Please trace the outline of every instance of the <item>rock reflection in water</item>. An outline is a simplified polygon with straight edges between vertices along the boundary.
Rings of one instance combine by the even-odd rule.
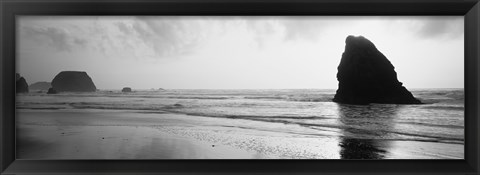
[[[343,126],[343,135],[340,141],[339,145],[341,148],[340,153],[341,159],[383,159],[388,148],[388,142],[382,138],[387,138],[394,126],[394,119],[398,110],[401,106],[397,105],[382,105],[378,104],[368,105],[352,105],[338,104],[339,115],[340,115],[339,121]]]

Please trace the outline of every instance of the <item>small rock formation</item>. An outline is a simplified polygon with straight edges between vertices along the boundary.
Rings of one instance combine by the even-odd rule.
[[[94,92],[96,91],[96,87],[91,79],[86,72],[76,71],[63,71],[58,74],[55,77],[51,82],[52,88],[58,92]]]
[[[26,80],[17,73],[16,74],[16,93],[27,93],[29,92],[29,88],[27,83]]]
[[[57,91],[55,89],[51,88],[49,88],[47,92],[47,94],[57,94]]]
[[[390,62],[375,46],[372,42],[362,36],[348,36],[346,39],[346,44],[344,53],[342,55],[341,61],[338,67],[337,79],[339,82],[339,87],[334,97],[333,101],[335,102],[351,104],[367,104],[372,103],[395,104],[421,104],[398,80],[394,67]]]
[[[129,87],[124,87],[122,90],[122,92],[132,92],[132,89]]]
[[[183,105],[177,103],[172,106],[176,107],[183,107]]]
[[[51,83],[49,82],[38,82],[31,84],[29,87],[30,90],[38,90],[47,91],[50,87],[51,89]]]

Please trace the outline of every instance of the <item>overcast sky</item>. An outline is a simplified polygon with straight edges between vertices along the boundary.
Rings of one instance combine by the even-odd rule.
[[[17,18],[17,72],[24,76],[29,84],[39,81],[50,81],[62,70],[86,71],[99,89],[120,89],[127,86],[136,89],[165,88],[198,89],[245,89],[260,88],[264,89],[293,88],[335,89],[339,86],[336,78],[337,68],[345,46],[345,38],[349,35],[362,35],[372,41],[376,46],[393,64],[400,80],[408,88],[464,88],[464,30],[463,16],[455,17],[313,17],[123,17],[34,17],[25,16]]]

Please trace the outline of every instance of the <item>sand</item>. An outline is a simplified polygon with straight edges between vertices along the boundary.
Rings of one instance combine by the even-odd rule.
[[[17,127],[17,158],[22,159],[188,159],[192,158],[201,159],[207,159],[230,158],[235,159],[258,158],[264,158],[252,152],[251,152],[224,145],[216,145],[205,141],[201,141],[167,133],[155,128],[151,123],[148,118],[133,120],[128,119],[123,116],[114,116],[123,114],[116,112],[86,112],[79,113],[71,112],[49,111],[33,112],[29,112],[21,113]]]
[[[335,135],[328,131],[314,135],[307,135],[292,131],[298,131],[297,126],[292,124],[272,123],[239,119],[233,119],[193,116],[160,112],[152,113],[145,111],[72,109],[60,110],[42,110],[22,109],[17,111],[17,159],[24,159],[338,159],[342,158],[355,159],[365,158],[380,159],[463,159],[463,145],[431,142],[391,140],[367,140],[346,138],[339,134]]]

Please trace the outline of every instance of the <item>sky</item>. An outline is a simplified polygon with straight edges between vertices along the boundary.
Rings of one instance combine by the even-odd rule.
[[[40,81],[51,81],[60,71],[86,71],[98,89],[120,89],[127,86],[136,89],[164,88],[169,89],[335,89],[339,87],[336,77],[338,65],[345,47],[345,40],[348,35],[361,35],[372,41],[394,66],[399,79],[408,89],[417,88],[464,88],[464,16],[262,16],[87,16],[17,16],[16,70],[31,84]]]

